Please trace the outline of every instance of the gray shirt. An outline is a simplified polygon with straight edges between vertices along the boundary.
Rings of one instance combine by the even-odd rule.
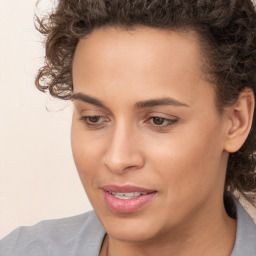
[[[31,227],[21,227],[15,230],[2,240],[0,242],[0,256],[98,256],[99,254],[102,242],[105,235],[105,231],[94,212],[95,211],[89,211],[91,212],[72,217],[54,220],[43,221]],[[238,221],[235,245],[231,256],[256,256],[256,226],[251,218],[239,203],[237,203],[237,219]]]

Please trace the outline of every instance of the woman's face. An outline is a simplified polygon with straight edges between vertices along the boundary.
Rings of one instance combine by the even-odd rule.
[[[153,238],[164,236],[168,233],[192,227],[194,223],[202,223],[223,210],[222,200],[226,166],[228,154],[223,150],[227,120],[216,111],[214,87],[205,81],[201,72],[201,57],[198,43],[192,34],[186,34],[147,28],[142,28],[129,32],[119,29],[106,28],[95,30],[78,44],[73,61],[74,109],[71,139],[75,163],[84,188],[95,211],[110,236],[117,239],[129,241],[149,240]]]

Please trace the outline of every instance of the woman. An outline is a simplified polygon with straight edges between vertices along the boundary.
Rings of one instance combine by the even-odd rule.
[[[256,225],[235,198],[242,193],[252,204],[256,192],[255,151],[255,121],[254,114],[256,83],[256,12],[251,0],[228,0],[146,1],[142,0],[82,1],[62,0],[50,17],[38,21],[38,30],[46,36],[46,65],[39,71],[36,81],[37,87],[43,91],[49,90],[53,96],[74,102],[74,109],[71,136],[73,155],[80,179],[95,211],[69,218],[42,222],[32,227],[20,228],[1,241],[0,255],[164,255],[251,256],[256,255]]]

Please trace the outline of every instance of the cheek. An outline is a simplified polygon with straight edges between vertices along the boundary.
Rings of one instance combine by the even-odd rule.
[[[71,134],[71,142],[74,161],[77,168],[78,173],[83,184],[88,183],[96,175],[100,165],[101,161],[100,153],[102,149],[102,141],[93,138],[83,131],[82,125],[77,123],[73,121],[72,125]]]
[[[202,125],[191,125],[179,133],[173,134],[167,139],[162,141],[162,143],[155,143],[155,147],[151,147],[149,155],[153,156],[154,162],[152,162],[154,170],[158,170],[158,173],[164,183],[163,186],[168,187],[168,191],[170,198],[174,194],[180,200],[191,196],[191,194],[199,194],[206,193],[217,185],[219,185],[219,178],[223,178],[219,166],[222,154],[220,136],[219,137],[217,127],[212,126],[209,130],[208,124],[204,126]]]

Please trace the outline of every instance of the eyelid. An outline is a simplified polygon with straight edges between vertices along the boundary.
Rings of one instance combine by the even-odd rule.
[[[178,121],[178,119],[173,119],[165,118],[157,116],[153,116],[149,118],[148,121],[151,120],[153,120],[155,118],[161,119],[167,122],[168,123],[167,125],[162,125],[162,127],[167,126],[169,125],[168,124],[171,124],[172,124]],[[161,127],[161,125],[154,124],[156,126],[157,126]]]
[[[109,113],[105,111],[100,108],[88,107],[84,107],[82,108],[77,112],[79,116],[99,116],[112,118],[112,117],[111,113]]]
[[[112,114],[108,109],[102,108],[103,107],[93,105],[89,103],[77,100],[75,101],[73,101],[73,106],[75,111],[80,115],[86,115],[83,113],[90,113],[87,115],[91,115],[91,113],[98,113],[94,115],[112,115]]]
[[[167,113],[159,112],[154,111],[153,113],[153,111],[149,113],[145,116],[145,119],[149,118],[156,117],[167,119],[173,120],[175,119],[179,119],[177,116],[168,114]]]
[[[102,128],[106,126],[106,125],[108,121],[109,123],[110,119],[104,116],[100,115],[84,115],[80,117],[79,120],[83,122],[88,128],[93,128],[97,129],[98,128]],[[89,121],[89,117],[90,118],[93,117],[98,117],[104,119],[100,122],[98,122],[94,123]]]
[[[99,129],[105,126],[106,126],[107,122],[111,121],[110,120],[110,118],[109,114],[104,112],[105,111],[100,110],[97,108],[90,107],[86,108],[83,107],[78,113],[79,117],[79,121],[81,121],[86,127],[90,129],[91,128]],[[99,122],[95,122],[95,123],[92,122],[88,119],[93,117],[100,117]]]
[[[160,130],[162,130],[167,129],[176,124],[179,120],[179,118],[175,116],[164,113],[154,112],[152,112],[148,114],[145,119],[146,121],[144,122],[148,124],[155,129]],[[153,121],[151,121],[155,118],[163,119],[165,123],[166,124],[160,124],[158,125],[153,123]]]

